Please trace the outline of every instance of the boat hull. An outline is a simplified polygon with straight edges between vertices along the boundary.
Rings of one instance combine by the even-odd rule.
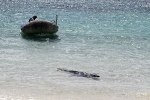
[[[21,28],[22,32],[28,35],[45,34],[53,34],[57,32],[58,30],[58,26],[54,23],[46,21],[40,20],[42,21],[38,20],[35,20],[37,21],[33,21],[28,23],[23,26],[21,26]]]

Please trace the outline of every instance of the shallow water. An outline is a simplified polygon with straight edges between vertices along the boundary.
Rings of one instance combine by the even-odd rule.
[[[135,0],[130,1],[128,0],[82,0],[78,1],[70,0],[21,0],[23,1],[15,0],[2,0],[0,3],[0,53],[0,100],[74,100],[82,100],[84,99],[89,100],[93,99],[94,100],[148,100],[150,99],[150,55],[150,34],[149,1]],[[55,20],[56,13],[58,16],[58,21],[59,31],[57,32],[58,38],[52,39],[48,37],[38,39],[30,38],[25,38],[21,36],[20,26],[28,21],[28,19],[34,15],[37,15],[39,20]],[[63,68],[99,74],[101,79],[97,80],[94,80],[90,78],[79,77],[68,73],[57,71],[57,68]]]

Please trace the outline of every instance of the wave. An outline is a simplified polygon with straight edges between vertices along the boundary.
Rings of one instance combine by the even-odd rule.
[[[99,11],[131,11],[150,12],[150,1],[148,0],[27,0],[21,0],[23,1],[17,0],[2,0],[1,2],[0,0],[1,11],[18,11],[18,10],[15,9],[19,9],[19,11],[31,11],[29,10],[34,9],[72,9],[81,10],[94,11],[98,12]]]
[[[150,2],[147,0],[83,0],[79,1],[71,0],[56,0],[58,1],[50,2],[46,2],[45,7],[50,7],[56,9],[54,8],[61,9],[72,9],[83,10],[100,11],[135,11],[148,12],[146,11],[150,12]]]

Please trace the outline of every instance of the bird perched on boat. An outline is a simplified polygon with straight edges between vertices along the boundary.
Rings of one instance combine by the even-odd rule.
[[[37,17],[38,16],[34,16],[28,20],[30,21],[28,22],[34,21]]]
[[[76,75],[89,78],[99,78],[100,76],[96,74],[93,74],[79,71],[74,70],[70,70],[61,68],[57,68],[58,71],[62,71],[74,74],[75,75]]]

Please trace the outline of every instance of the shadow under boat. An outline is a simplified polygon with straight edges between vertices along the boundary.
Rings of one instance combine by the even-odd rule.
[[[42,42],[49,41],[50,42],[51,41],[55,41],[60,40],[58,35],[56,34],[32,34],[28,35],[30,34],[26,34],[22,32],[20,33],[22,38],[27,40],[40,41],[44,41]]]

